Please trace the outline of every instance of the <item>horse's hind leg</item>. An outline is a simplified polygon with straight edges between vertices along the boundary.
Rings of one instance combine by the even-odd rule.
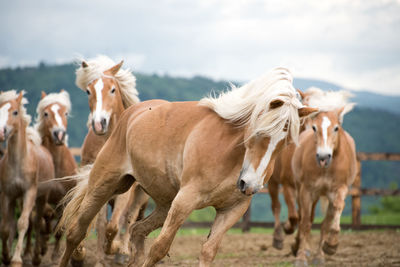
[[[125,217],[124,224],[125,232],[122,237],[118,236],[118,242],[120,243],[118,251],[115,257],[115,262],[122,265],[128,260],[131,251],[129,246],[130,236],[130,232],[129,230],[139,217],[139,216],[142,211],[144,205],[145,207],[149,197],[137,183],[131,189],[129,192],[130,193],[129,200],[125,208]]]
[[[282,186],[283,190],[283,194],[288,208],[288,220],[284,223],[283,228],[286,234],[293,234],[297,226],[299,218],[296,207],[295,189],[291,185],[283,184]]]
[[[120,226],[120,220],[127,202],[129,201],[130,191],[129,189],[128,191],[120,195],[116,196],[114,204],[114,207],[111,219],[107,224],[105,231],[106,240],[105,245],[105,250],[106,254],[114,254],[117,252],[118,248],[119,245],[117,241],[120,229],[119,224]]]
[[[97,164],[96,163],[90,174],[89,183],[87,191],[79,205],[79,209],[75,213],[70,215],[72,217],[66,236],[67,241],[66,244],[66,248],[59,266],[63,267],[67,266],[69,258],[77,247],[85,237],[89,226],[95,216],[110,198],[121,191],[121,187],[124,190],[134,182],[133,177],[129,176],[130,175],[121,177],[121,175],[118,171],[107,169],[101,163],[98,171],[96,168]],[[93,175],[95,178],[91,179]],[[93,180],[93,184],[90,182]]]
[[[250,203],[251,198],[248,198],[236,205],[227,209],[217,210],[216,217],[213,224],[206,242],[203,244],[200,257],[200,262],[199,266],[203,267],[210,266],[216,254],[222,239],[224,235],[240,218],[244,214],[248,207]]]
[[[10,253],[11,245],[9,241],[11,238],[13,241],[14,237],[10,236],[11,228],[12,227],[11,222],[15,206],[10,205],[10,199],[6,196],[4,192],[2,192],[1,195],[1,215],[0,219],[1,219],[0,227],[2,243],[2,260],[5,266],[8,266],[10,263]]]
[[[279,250],[283,249],[283,240],[284,238],[280,221],[280,217],[281,205],[279,201],[279,184],[277,183],[272,179],[271,178],[268,184],[268,190],[270,194],[271,202],[271,208],[273,212],[275,221],[274,226],[273,243],[273,247]]]
[[[133,224],[129,230],[131,234],[131,238],[133,246],[134,254],[132,255],[128,266],[141,266],[144,260],[144,243],[146,236],[156,229],[162,226],[166,218],[168,213],[169,207],[160,206],[158,203],[155,209],[149,216],[142,220],[138,221]]]
[[[198,195],[198,193],[191,186],[187,186],[181,189],[176,196],[173,201],[167,217],[161,232],[151,247],[149,254],[145,261],[143,267],[148,266],[153,266],[163,258],[168,252],[171,244],[178,230],[192,211],[197,207],[198,201],[202,200]]]
[[[22,208],[22,212],[19,218],[17,223],[18,233],[18,239],[14,254],[11,261],[11,265],[14,266],[22,266],[22,259],[21,254],[22,256],[23,242],[24,238],[29,225],[29,217],[33,208],[34,204],[35,204],[36,194],[37,193],[36,188],[32,187],[27,190],[27,191],[24,196],[23,204]]]
[[[320,238],[318,251],[313,260],[313,265],[320,265],[324,264],[324,258],[323,245],[329,231],[330,224],[332,221],[334,213],[332,211],[332,204],[330,203],[326,214],[324,220],[322,221],[320,233]]]

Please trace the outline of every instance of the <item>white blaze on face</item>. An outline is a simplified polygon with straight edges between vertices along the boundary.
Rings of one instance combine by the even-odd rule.
[[[94,86],[96,93],[96,109],[94,113],[94,120],[96,121],[100,121],[102,109],[102,91],[104,87],[104,85],[102,80],[100,77]]]
[[[0,108],[0,127],[1,129],[6,126],[8,120],[9,112],[10,107],[11,109],[11,105],[10,103],[6,103],[3,107]]]
[[[247,184],[247,187],[251,187],[256,191],[260,190],[263,186],[264,177],[263,175],[269,164],[273,153],[275,151],[276,147],[280,141],[286,137],[287,132],[282,131],[282,132],[272,137],[271,138],[266,151],[260,162],[259,166],[255,170],[251,163],[245,162],[243,166],[248,166],[246,172],[242,175],[241,179]]]
[[[60,128],[65,129],[65,126],[64,126],[60,115],[59,114],[58,109],[59,111],[60,107],[58,104],[55,104],[51,106],[51,109],[54,114],[55,118],[55,119],[57,123]]]
[[[323,147],[318,147],[317,152],[317,153],[322,154],[327,153],[331,154],[333,149],[328,146],[328,129],[331,124],[331,122],[328,117],[324,116],[322,120],[321,129],[322,127],[323,144],[324,142]]]

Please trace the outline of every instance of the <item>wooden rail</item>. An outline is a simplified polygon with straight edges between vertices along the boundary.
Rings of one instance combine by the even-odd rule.
[[[400,195],[400,189],[392,190],[388,189],[366,188],[361,188],[361,161],[400,161],[400,153],[373,153],[357,152],[358,166],[358,172],[354,182],[348,194],[352,199],[352,224],[340,224],[343,229],[365,230],[370,229],[400,229],[400,225],[369,225],[361,224],[361,196],[396,196]],[[251,205],[244,215],[242,222],[236,224],[234,227],[238,227],[244,231],[249,231],[251,227],[274,227],[274,224],[270,222],[253,222],[250,220],[251,214]],[[210,227],[212,223],[210,222],[186,222],[183,227]],[[80,156],[81,152],[81,148],[74,147],[70,149],[74,156]],[[268,193],[268,189],[264,188],[259,193]],[[313,224],[313,228],[319,229],[320,225],[318,224]]]

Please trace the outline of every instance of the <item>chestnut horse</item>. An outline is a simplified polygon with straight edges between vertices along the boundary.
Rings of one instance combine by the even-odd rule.
[[[42,145],[48,149],[52,156],[54,164],[56,178],[61,178],[66,176],[70,176],[76,173],[77,167],[75,160],[67,145],[67,118],[71,110],[71,106],[69,94],[65,91],[61,89],[60,93],[51,93],[47,95],[43,92],[37,107],[37,117],[35,126],[41,137],[42,141]],[[72,180],[52,180],[48,202],[55,207],[66,194],[71,189],[76,185],[76,181]],[[60,218],[62,213],[62,209],[57,209],[56,214],[49,205],[45,213],[47,233],[50,234],[51,230],[51,221],[53,217]],[[55,244],[52,256],[53,261],[57,260],[59,256],[60,239],[62,236],[62,232],[55,232]],[[46,249],[41,253],[45,253]]]
[[[117,65],[109,58],[105,56],[99,56],[88,61],[83,60],[76,72],[76,82],[77,86],[88,94],[90,111],[91,111],[88,122],[89,130],[82,146],[81,163],[82,166],[93,163],[101,149],[115,127],[123,111],[130,106],[139,103],[138,93],[136,89],[136,80],[129,69],[122,69],[123,60]],[[106,205],[102,210],[102,212],[98,219],[96,227],[98,234],[97,252],[99,265],[104,260],[104,254],[103,245],[105,242],[106,254],[113,254],[116,252],[123,255],[116,258],[122,261],[129,255],[128,247],[129,239],[119,239],[121,227],[127,229],[131,223],[135,221],[137,217],[128,216],[124,211],[132,211],[136,215],[143,206],[147,205],[148,196],[139,188],[134,187],[128,192],[119,196],[115,199],[112,217],[106,227]],[[73,261],[78,262],[83,260],[85,256],[85,251],[81,244],[78,250],[74,252]],[[139,207],[136,203],[132,203],[128,198],[135,198],[141,201]],[[124,225],[120,225],[121,218],[124,214],[126,219]],[[132,207],[126,207],[127,203],[133,205]],[[118,242],[113,241],[116,236],[118,238]],[[140,195],[134,196],[135,193]]]
[[[355,144],[353,138],[342,128],[343,116],[353,108],[354,103],[348,103],[349,93],[345,91],[331,92],[326,93],[314,88],[313,96],[308,100],[309,104],[317,107],[321,110],[316,116],[312,117],[310,122],[311,128],[303,132],[300,137],[300,145],[294,152],[292,160],[292,168],[297,187],[297,191],[300,219],[296,240],[291,249],[296,255],[296,266],[306,266],[310,247],[309,243],[311,227],[314,217],[314,211],[316,203],[321,196],[325,196],[329,202],[325,217],[322,223],[321,228],[319,247],[314,259],[314,263],[319,264],[324,262],[324,254],[333,255],[336,251],[339,242],[340,220],[349,186],[353,183],[357,172],[357,165]]]
[[[81,180],[65,210],[61,221],[63,226],[67,228],[67,245],[60,266],[65,267],[73,251],[84,238],[93,219],[105,203],[115,195],[125,192],[135,180],[155,201],[156,207],[152,214],[143,220],[137,221],[130,230],[135,253],[132,257],[130,265],[138,266],[142,263],[144,255],[144,241],[146,236],[158,227],[163,226],[161,232],[153,244],[143,266],[153,266],[166,255],[178,229],[193,210],[211,206],[216,208],[217,214],[208,238],[201,251],[200,266],[209,266],[214,258],[224,233],[243,215],[250,203],[253,194],[263,187],[272,173],[275,157],[289,141],[297,142],[301,118],[317,110],[301,104],[292,85],[292,77],[287,69],[278,68],[243,86],[222,94],[217,98],[205,98],[198,102],[176,102],[152,105],[152,100],[132,106],[124,113],[110,137],[97,157],[91,171],[84,173],[76,178]]]
[[[43,213],[47,199],[48,191],[45,187],[41,189],[38,183],[54,178],[54,168],[52,159],[50,153],[42,146],[39,134],[32,128],[28,127],[31,119],[27,114],[24,105],[28,102],[23,96],[23,90],[18,95],[14,89],[0,94],[0,142],[8,141],[6,152],[1,161],[0,171],[1,187],[1,220],[0,227],[2,242],[2,260],[5,265],[9,265],[11,260],[11,266],[22,266],[22,257],[23,241],[29,225],[29,218],[34,206],[35,206],[36,215],[34,221],[34,228],[36,232],[36,237],[33,264],[38,266],[41,261],[41,237],[40,232]],[[15,227],[14,218],[16,203],[18,199],[22,199],[22,211],[17,223],[18,233],[18,239],[12,259],[10,259],[11,245],[15,235],[9,233],[16,233],[12,228]]]

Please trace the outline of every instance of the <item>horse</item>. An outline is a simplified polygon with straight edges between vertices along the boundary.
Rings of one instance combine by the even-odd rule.
[[[40,135],[42,140],[42,144],[49,151],[52,156],[56,178],[60,178],[76,174],[77,169],[77,165],[73,156],[67,145],[67,130],[68,116],[71,110],[71,104],[69,94],[64,89],[57,93],[53,93],[47,94],[42,91],[41,99],[38,104],[36,111],[37,115],[35,127]],[[76,185],[76,181],[72,180],[64,180],[56,179],[51,181],[51,187],[48,200],[48,203],[56,207],[69,190],[70,190]],[[62,209],[53,210],[51,206],[47,206],[45,214],[46,228],[47,235],[51,234],[51,222],[54,217],[60,218],[62,213]],[[55,261],[59,258],[60,240],[62,236],[62,232],[56,232],[54,236],[55,238],[55,244],[51,260]],[[42,253],[46,253],[47,247],[44,247]]]
[[[283,232],[288,235],[292,234],[295,232],[298,222],[298,213],[296,207],[296,184],[291,166],[292,157],[296,148],[295,144],[292,143],[287,145],[278,156],[275,162],[275,165],[273,173],[268,183],[268,190],[271,200],[271,208],[274,215],[274,229],[272,246],[280,251],[283,247],[283,243],[284,237]],[[282,185],[284,199],[288,208],[288,220],[281,225],[280,219],[281,205],[279,199],[279,185]],[[309,99],[316,92],[311,88],[304,92],[297,90],[300,96],[304,105],[308,105]],[[303,122],[300,128],[300,134],[306,129],[308,119]]]
[[[276,156],[289,141],[297,142],[299,133],[300,119],[318,110],[302,106],[292,85],[292,76],[287,69],[277,68],[238,88],[232,86],[231,90],[215,98],[211,97],[204,98],[200,101],[157,103],[146,101],[131,107],[124,112],[116,127],[97,157],[91,169],[87,170],[74,178],[80,179],[80,185],[71,193],[60,224],[66,228],[67,245],[59,266],[65,267],[73,251],[84,238],[93,219],[105,203],[115,195],[125,192],[134,182],[138,182],[145,192],[153,198],[156,204],[155,210],[146,218],[135,223],[130,230],[134,251],[128,266],[138,266],[144,261],[144,240],[148,234],[163,225],[161,232],[153,244],[143,266],[153,266],[166,255],[178,229],[193,210],[211,206],[215,207],[217,214],[207,240],[201,249],[200,266],[209,266],[215,256],[223,235],[246,211],[253,195],[267,182],[272,173]]]
[[[28,126],[32,118],[26,112],[24,105],[28,102],[23,96],[25,92],[21,91],[18,95],[14,89],[0,94],[0,142],[8,142],[6,152],[1,161],[0,171],[1,187],[1,220],[0,227],[2,242],[2,261],[5,265],[18,266],[22,266],[22,258],[23,240],[29,225],[29,219],[34,206],[35,206],[36,215],[33,223],[37,238],[35,242],[34,256],[31,262],[35,265],[39,265],[41,261],[41,237],[40,232],[43,213],[47,199],[48,191],[46,187],[40,187],[39,183],[54,178],[54,167],[51,155],[41,144],[40,136],[34,129]],[[22,211],[18,220],[17,226],[18,230],[18,239],[12,259],[10,259],[11,245],[14,238],[14,226],[14,215],[16,203],[18,199],[22,199]]]
[[[348,103],[348,98],[352,95],[346,91],[330,92],[324,92],[315,88],[313,94],[308,103],[319,108],[319,112],[311,118],[310,127],[300,135],[300,145],[295,149],[292,160],[292,168],[297,187],[297,192],[300,220],[296,240],[291,249],[296,256],[296,266],[306,266],[309,253],[309,237],[314,216],[316,203],[320,197],[326,197],[329,203],[321,228],[319,247],[314,259],[314,264],[320,264],[324,262],[324,254],[333,255],[336,251],[339,243],[340,221],[341,214],[345,205],[345,199],[349,187],[354,181],[357,171],[357,164],[355,144],[353,138],[342,128],[343,116],[353,109],[354,103]]]
[[[138,93],[136,89],[136,79],[129,69],[122,69],[123,61],[116,65],[110,58],[104,56],[99,56],[90,60],[82,60],[80,66],[76,71],[76,85],[88,94],[90,113],[88,121],[88,126],[89,130],[82,145],[81,160],[81,166],[93,163],[99,152],[111,134],[123,111],[130,106],[139,103]],[[99,265],[105,257],[102,243],[105,243],[105,253],[110,254],[117,253],[116,260],[123,262],[129,255],[129,251],[128,247],[129,239],[124,238],[120,239],[120,231],[122,227],[126,229],[139,217],[125,216],[124,224],[120,226],[121,216],[126,215],[128,211],[136,214],[147,205],[148,197],[140,187],[135,186],[130,191],[117,197],[114,202],[113,214],[110,221],[106,223],[106,207],[102,208],[102,213],[98,218],[97,227],[98,235],[97,252]],[[79,249],[74,253],[73,260],[74,264],[80,265],[85,256],[85,251],[81,244]],[[130,198],[138,199],[140,205],[129,201]],[[127,203],[132,206],[126,207]]]

